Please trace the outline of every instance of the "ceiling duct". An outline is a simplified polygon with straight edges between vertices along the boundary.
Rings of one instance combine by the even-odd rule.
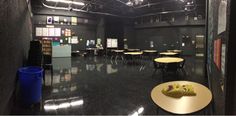
[[[141,17],[152,16],[164,14],[178,13],[191,12],[195,10],[196,10],[196,4],[195,7],[192,9],[184,10],[180,10],[166,11],[151,13],[146,14],[138,16],[133,17],[125,16],[118,15],[110,13],[102,12],[87,11],[87,10],[80,9],[68,7],[63,7],[51,6],[46,4],[42,2],[43,6],[47,8],[60,10],[64,10],[75,11],[80,12],[93,14],[104,15],[117,17],[126,18],[137,18]],[[154,5],[156,4],[158,3],[154,3]],[[119,1],[121,0],[117,0]]]

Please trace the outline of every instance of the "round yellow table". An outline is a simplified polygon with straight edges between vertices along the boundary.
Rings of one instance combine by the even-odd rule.
[[[155,87],[151,92],[151,97],[155,104],[156,104],[163,109],[169,112],[176,114],[187,114],[196,112],[204,108],[209,104],[212,99],[212,94],[210,90],[206,87],[198,83],[186,81],[171,81],[173,82],[169,82],[161,84]],[[169,97],[165,95],[161,92],[163,88],[167,87],[168,85],[177,84],[177,83],[181,85],[187,85],[185,84],[192,85],[196,94],[196,96],[184,96],[180,98],[175,98]]]
[[[178,53],[182,52],[182,50],[167,50],[167,52],[171,52]]]
[[[154,59],[155,62],[162,63],[167,63],[165,64],[172,63],[179,63],[184,61],[184,59],[183,58],[173,57],[162,57]]]
[[[162,52],[158,54],[162,55],[166,55],[170,56],[177,55],[179,53],[171,52]]]
[[[128,55],[142,55],[144,53],[142,52],[126,52],[123,54]]]
[[[157,53],[157,50],[143,50],[143,52],[150,53]]]
[[[116,55],[112,55],[111,59],[115,56],[115,59],[116,61],[119,56],[123,61],[124,57],[123,59],[123,54],[124,50],[112,50],[112,52],[116,53],[114,54]]]
[[[125,52],[124,51],[124,50],[111,50],[117,53]]]
[[[126,49],[131,52],[137,51],[140,51],[140,49]]]

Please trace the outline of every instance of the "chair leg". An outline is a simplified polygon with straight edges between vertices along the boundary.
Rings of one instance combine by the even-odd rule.
[[[51,85],[53,85],[53,66],[51,66]]]

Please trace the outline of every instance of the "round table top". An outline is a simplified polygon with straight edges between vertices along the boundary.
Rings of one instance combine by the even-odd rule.
[[[126,49],[129,51],[140,51],[140,49]]]
[[[158,51],[156,50],[143,50],[143,52],[150,53],[156,53]]]
[[[126,52],[123,54],[130,55],[142,55],[144,53],[142,52]]]
[[[166,50],[169,52],[173,52],[178,53],[182,52],[182,50]]]
[[[155,87],[151,92],[151,97],[155,104],[156,104],[163,109],[169,112],[176,114],[186,114],[193,113],[200,110],[204,108],[209,104],[212,99],[212,94],[210,90],[206,87],[198,83],[186,81],[171,81],[173,82],[169,82],[161,84]],[[175,98],[169,97],[165,95],[161,92],[163,88],[167,87],[168,85],[177,84],[177,83],[181,85],[187,85],[185,84],[192,85],[196,94],[196,96],[184,96],[180,98]]]
[[[177,63],[182,62],[185,60],[183,58],[173,57],[162,57],[154,59],[155,62],[162,63]]]
[[[159,54],[164,55],[177,55],[179,53],[171,52],[162,52]]]
[[[124,50],[113,50],[111,51],[118,52],[124,52]]]

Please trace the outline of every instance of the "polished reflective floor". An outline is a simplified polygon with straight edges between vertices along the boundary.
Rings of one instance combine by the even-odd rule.
[[[41,103],[30,107],[22,107],[17,99],[11,113],[14,114],[65,114],[104,115],[144,115],[171,114],[159,108],[152,100],[150,96],[151,90],[160,83],[177,80],[186,80],[200,83],[207,86],[207,78],[205,78],[205,72],[203,58],[185,57],[186,61],[184,69],[180,70],[176,73],[171,73],[163,74],[160,70],[155,71],[151,60],[147,60],[125,61],[120,58],[114,59],[103,57],[90,57],[57,58],[53,59],[53,77],[50,76],[50,71],[46,71],[46,77],[43,89],[43,98]],[[209,114],[205,111],[201,111],[196,114]]]

